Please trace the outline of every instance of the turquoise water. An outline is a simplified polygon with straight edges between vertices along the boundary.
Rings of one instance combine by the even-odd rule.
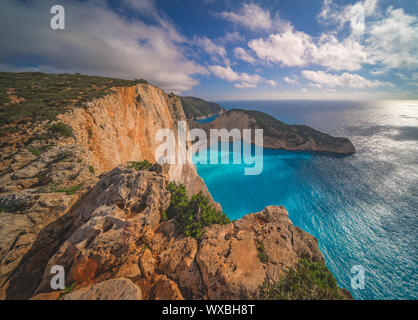
[[[198,173],[203,178],[215,200],[221,204],[225,213],[232,219],[237,219],[248,213],[260,211],[267,205],[284,205],[287,209],[292,222],[317,238],[327,264],[341,286],[349,289],[356,299],[418,299],[417,239],[418,229],[418,101],[407,102],[365,103],[351,102],[258,102],[221,103],[226,108],[236,107],[256,109],[269,113],[286,122],[306,124],[332,134],[349,137],[356,147],[356,155],[340,157],[321,154],[264,149],[262,174],[255,176],[244,176],[244,165],[209,165],[197,164]],[[355,265],[362,265],[365,270],[365,288],[354,290],[350,288],[351,268]],[[232,152],[220,156],[232,157]]]
[[[199,120],[195,120],[196,122],[204,124],[207,123],[211,122],[217,118],[219,116],[217,115],[203,119]]]

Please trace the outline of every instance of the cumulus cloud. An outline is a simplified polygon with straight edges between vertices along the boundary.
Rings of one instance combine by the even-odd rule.
[[[238,47],[234,49],[234,54],[236,58],[247,62],[251,64],[254,64],[256,61],[256,59],[244,49],[240,47]]]
[[[299,83],[296,77],[291,78],[289,77],[285,77],[282,79],[285,79],[283,80],[289,84],[295,85],[299,85]]]
[[[227,20],[245,27],[251,30],[267,30],[272,28],[273,24],[269,10],[264,10],[260,7],[255,4],[250,3],[246,3],[238,12],[229,12],[227,11],[220,13],[220,16]]]
[[[267,81],[265,82],[271,86],[276,87],[277,86],[277,82],[274,80],[266,80]]]
[[[365,19],[375,13],[377,9],[378,0],[366,0],[357,2],[353,4],[342,6],[336,4],[331,0],[324,0],[322,10],[318,16],[318,20],[323,23],[328,24],[337,24],[338,29],[342,29],[346,23],[350,24],[351,31],[353,36],[357,36],[362,35],[365,31],[366,27],[365,23]]]
[[[201,47],[207,52],[210,54],[218,55],[222,57],[225,57],[227,53],[225,48],[219,45],[217,45],[210,39],[206,37],[196,37],[194,41],[197,45]]]
[[[276,81],[263,79],[263,78],[256,74],[251,75],[245,72],[241,73],[236,72],[229,66],[224,67],[219,65],[213,65],[209,66],[209,70],[216,76],[227,81],[231,82],[235,82],[235,88],[255,88],[259,84],[264,82],[272,86],[276,86]]]
[[[371,25],[368,38],[366,40],[370,54],[375,61],[382,64],[388,69],[399,68],[418,69],[418,21],[417,17],[405,13],[403,9],[394,9],[390,7],[386,12],[387,15],[385,19],[376,22]]]
[[[270,62],[279,63],[285,66],[293,67],[294,66],[305,66],[309,61],[309,53],[315,47],[310,36],[303,32],[295,31],[292,28],[282,33],[272,34],[266,39],[261,38],[252,40],[247,45],[256,53],[259,58],[266,60]]]
[[[178,92],[188,90],[199,83],[192,75],[207,72],[205,68],[187,58],[181,46],[187,40],[165,19],[161,19],[151,1],[125,1],[131,10],[140,10],[141,15],[147,14],[153,23],[148,24],[140,20],[128,20],[108,8],[104,2],[96,1],[75,2],[61,1],[66,10],[66,30],[52,31],[49,26],[51,1],[34,0],[29,2],[22,2],[3,0],[0,4],[0,28],[7,31],[0,38],[0,58],[6,68],[18,70],[29,68],[47,72],[51,70],[58,72],[78,72],[86,74],[117,77],[129,79],[144,78],[166,90]],[[25,62],[29,67],[13,64],[16,60]]]
[[[302,74],[305,78],[323,86],[333,88],[337,87],[356,88],[375,88],[383,86],[393,86],[392,84],[375,80],[370,80],[355,74],[348,73],[344,73],[340,75],[327,73],[323,71],[317,71],[303,70]]]

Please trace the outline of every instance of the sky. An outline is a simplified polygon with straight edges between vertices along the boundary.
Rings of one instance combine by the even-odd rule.
[[[1,0],[0,5],[0,71],[39,71],[49,73],[76,73],[132,79],[143,78],[167,91],[186,96],[195,96],[210,100],[291,99],[418,99],[418,8],[416,0],[362,0],[358,1],[338,0],[267,0],[263,1],[205,0],[122,0],[118,1],[94,0]],[[51,30],[51,6],[61,4],[65,10],[65,30]]]

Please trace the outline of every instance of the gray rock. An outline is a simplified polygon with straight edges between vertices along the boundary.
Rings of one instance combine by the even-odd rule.
[[[140,288],[134,284],[131,280],[123,278],[113,279],[105,281],[95,284],[90,287],[84,288],[79,289],[65,296],[65,300],[142,300],[142,294]]]

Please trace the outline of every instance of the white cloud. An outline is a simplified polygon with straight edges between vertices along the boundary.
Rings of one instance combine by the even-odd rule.
[[[230,66],[224,67],[217,65],[213,65],[215,66],[210,66],[209,69],[212,73],[220,78],[228,81],[231,82],[239,81],[239,74],[232,70]]]
[[[368,51],[376,63],[380,63],[388,69],[399,68],[418,69],[418,18],[414,16],[406,14],[403,9],[394,9],[390,7],[386,12],[387,16],[385,19],[376,22],[372,24],[368,33],[369,37],[365,40],[368,45]]]
[[[235,31],[233,32],[229,32],[224,35],[221,39],[222,44],[223,43],[234,42],[244,41],[245,39],[239,32]]]
[[[255,84],[247,83],[243,82],[245,83],[240,83],[234,84],[234,87],[243,89],[248,88],[255,88],[258,86]]]
[[[314,47],[314,45],[310,36],[303,32],[295,31],[289,29],[282,33],[272,34],[266,39],[255,39],[249,42],[248,46],[256,53],[259,58],[264,59],[270,62],[279,63],[285,66],[293,67],[294,66],[303,66],[307,64],[310,59],[309,55]]]
[[[277,86],[277,82],[273,80],[266,80],[266,83],[270,85],[271,86],[276,87]]]
[[[310,50],[311,62],[322,66],[332,70],[344,70],[353,71],[361,69],[363,64],[372,62],[365,48],[351,37],[347,38],[341,42],[333,35],[327,35],[323,34],[320,38],[317,45],[311,46]]]
[[[299,83],[296,77],[291,78],[289,77],[284,77],[284,81],[290,84],[295,85],[299,85]]]
[[[391,84],[386,82],[382,82],[375,80],[369,80],[362,77],[356,74],[344,73],[340,75],[332,74],[321,71],[317,71],[303,70],[302,74],[305,78],[323,86],[333,88],[337,87],[354,88],[375,88],[383,86],[394,86]]]
[[[267,30],[273,27],[273,23],[270,14],[269,10],[264,10],[255,4],[247,3],[237,12],[227,12],[227,11],[220,13],[220,16],[227,20],[243,26],[248,28],[251,30]]]
[[[342,6],[336,4],[331,0],[324,0],[322,10],[318,16],[318,20],[326,24],[337,24],[339,31],[346,23],[350,23],[350,25],[352,36],[359,36],[363,34],[366,28],[365,21],[366,18],[372,15],[376,12],[378,0],[369,0],[359,1],[353,4]]]
[[[236,83],[233,85],[237,88],[256,88],[258,84],[263,83],[269,84],[271,86],[275,87],[277,84],[277,82],[273,80],[268,80],[264,79],[257,74],[250,75],[250,74],[244,72],[242,73],[237,73],[229,66],[224,67],[219,65],[213,65],[209,66],[209,70],[216,76],[227,81]]]
[[[137,78],[144,78],[166,90],[178,92],[188,90],[199,83],[192,75],[207,72],[205,68],[190,60],[186,57],[181,46],[185,40],[172,25],[160,18],[153,10],[152,1],[139,2],[130,1],[131,5],[147,5],[148,11],[142,11],[143,15],[148,14],[153,23],[149,24],[139,20],[126,20],[120,15],[109,9],[104,2],[91,1],[72,3],[74,2],[62,1],[67,13],[66,30],[58,31],[52,31],[45,19],[49,14],[50,7],[48,1],[35,0],[28,2],[20,2],[8,0],[2,0],[0,4],[0,30],[9,30],[0,37],[0,60],[11,67],[17,56],[23,59],[35,56],[49,63],[45,66],[38,66],[36,70],[56,70],[56,72],[78,72],[86,74],[117,77],[130,79]]]
[[[222,56],[220,57],[225,57],[227,53],[225,48],[219,45],[217,45],[210,39],[206,37],[201,37],[199,38],[195,38],[194,41],[197,45],[203,48],[207,53]]]
[[[238,47],[234,49],[234,54],[236,58],[247,62],[251,64],[254,64],[256,61],[256,59],[252,56],[244,49],[240,47]]]

